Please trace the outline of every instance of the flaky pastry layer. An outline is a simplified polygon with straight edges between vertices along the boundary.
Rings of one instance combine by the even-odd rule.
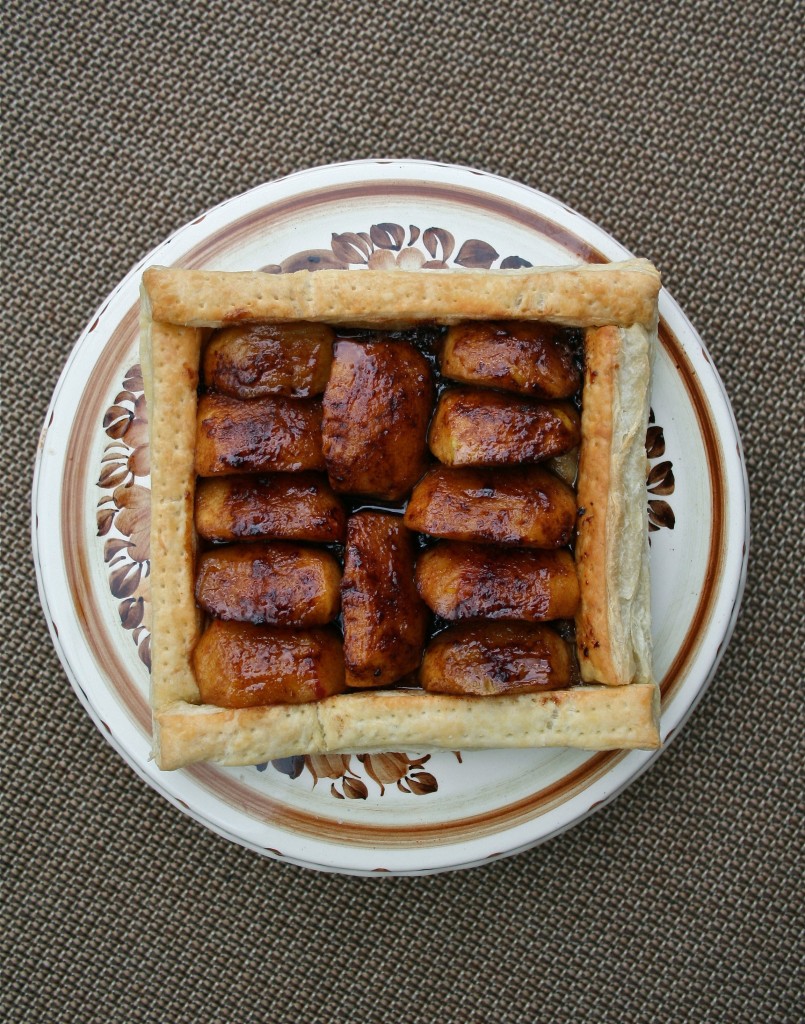
[[[370,752],[401,748],[411,750],[571,747],[598,750],[656,747],[659,694],[653,683],[618,687],[582,687],[539,694],[492,697],[456,697],[401,690],[354,692],[307,704],[228,709],[177,702],[156,713],[160,739],[159,761],[161,768],[174,769],[196,761],[213,761],[226,765],[248,765],[301,754]]]
[[[656,320],[656,301],[660,282],[659,273],[648,261],[638,259],[618,263],[510,270],[410,271],[354,271],[328,270],[279,274],[149,268],[142,277],[153,320],[195,327],[218,328],[232,323],[308,321],[363,327],[398,327],[428,321],[449,324],[465,320],[521,319],[540,320],[576,327],[642,324],[650,328]]]
[[[641,324],[626,328],[608,327],[588,329],[585,334],[585,375],[582,398],[582,434],[577,485],[578,518],[575,557],[580,587],[580,607],[576,617],[576,643],[582,680],[616,686],[652,680],[645,441],[649,410],[651,335]]]
[[[305,271],[288,275],[213,272],[152,268],[143,274],[141,344],[151,434],[152,516],[151,539],[152,645],[151,703],[154,714],[154,757],[165,770],[202,760],[245,765],[294,754],[397,750],[561,746],[589,749],[652,748],[659,745],[659,698],[651,677],[644,446],[648,393],[648,351],[656,329],[659,274],[648,261],[633,260],[615,264],[505,271]],[[462,697],[400,691],[343,694],[313,704],[232,710],[201,704],[189,657],[200,635],[201,618],[194,599],[195,537],[194,522],[196,403],[203,329],[238,322],[301,320],[389,328],[429,321],[444,324],[475,319],[541,319],[568,326],[601,329],[586,331],[586,370],[578,494],[599,514],[580,516],[582,606],[576,628],[594,643],[579,648],[583,679],[608,685],[512,697]]]

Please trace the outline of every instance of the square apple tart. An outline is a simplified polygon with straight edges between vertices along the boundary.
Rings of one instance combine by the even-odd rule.
[[[602,750],[659,746],[659,693],[652,674],[645,478],[651,348],[656,335],[659,273],[644,259],[611,264],[481,271],[303,271],[287,275],[152,268],[143,273],[141,345],[151,432],[152,496],[151,554],[153,755],[164,770],[200,761],[245,765],[298,754],[557,746]]]

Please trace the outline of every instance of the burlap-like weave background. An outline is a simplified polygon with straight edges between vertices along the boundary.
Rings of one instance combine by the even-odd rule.
[[[12,130],[3,169],[10,201],[4,225],[3,542],[6,835],[3,1019],[37,1022],[271,1022],[794,1021],[802,974],[795,774],[802,747],[801,697],[803,524],[801,486],[803,336],[796,267],[801,267],[802,63],[794,42],[802,17],[794,3],[691,4],[482,2],[442,6],[425,2],[282,3],[54,3],[11,3],[4,24],[5,103]],[[744,609],[732,644],[706,700],[658,765],[606,811],[540,849],[480,870],[421,879],[360,880],[324,876],[266,861],[212,836],[150,791],[109,747],[80,708],[52,651],[37,599],[29,549],[28,497],[37,437],[53,387],[71,346],[99,303],[133,263],[177,226],[224,198],[270,178],[314,164],[380,155],[424,157],[473,165],[522,180],[558,196],[655,261],[710,348],[731,395],[746,446],[753,500],[754,548]]]

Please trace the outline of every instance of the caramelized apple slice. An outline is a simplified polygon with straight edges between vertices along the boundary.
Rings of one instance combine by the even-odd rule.
[[[424,472],[426,465],[426,435],[433,402],[433,386],[428,362],[411,344],[402,341],[378,340],[363,342],[345,340],[335,343],[332,372],[324,395],[323,444],[328,475],[335,491],[374,496],[386,500],[396,500],[404,496]]]
[[[344,541],[346,517],[343,507],[324,476],[314,473],[288,474],[274,474],[257,477],[239,476],[203,479],[198,482],[195,501],[195,524],[200,536],[213,541],[224,541],[269,538],[327,543]]]
[[[417,587],[426,604],[438,615],[448,620],[475,618],[539,621],[573,618],[579,601],[579,587],[574,561],[569,551],[543,551],[531,549],[515,549],[443,541],[419,556],[416,571]]]
[[[294,704],[310,702],[345,691],[345,682],[342,644],[336,631],[329,627],[306,630],[287,629],[236,622],[225,622],[217,619],[212,621],[198,642],[192,656],[193,667],[203,703],[232,708],[241,708],[273,704]]]
[[[322,402],[314,400],[297,400],[278,397],[266,399],[241,400],[215,394],[202,396],[198,404],[196,446],[196,471],[201,477],[237,473],[293,472],[324,468],[321,433]]]
[[[327,552],[297,544],[282,542],[258,543],[229,545],[206,552],[199,558],[196,582],[196,601],[209,614],[222,619],[301,627],[327,624],[339,613],[341,570],[335,558]]]
[[[441,356],[441,371],[444,376],[463,382],[480,384],[536,397],[551,398],[565,398],[575,393],[581,387],[581,375],[567,331],[552,324],[529,321],[507,321],[503,322],[469,322],[449,327]]]
[[[417,591],[414,580],[415,543],[400,517],[385,513],[363,512],[349,518],[342,590],[344,645],[348,685],[358,687],[384,686],[394,682],[418,668],[422,655],[429,614]]]
[[[576,502],[573,490],[547,470],[535,466],[512,468],[449,468],[440,466],[429,471],[414,489],[405,514],[405,524],[412,530],[454,540],[483,542],[524,547],[557,548],[567,546],[572,539],[576,514]]]
[[[450,627],[435,637],[426,650],[420,671],[420,682],[427,692],[463,695],[510,695],[553,690],[567,687],[578,681],[578,671],[572,647],[548,626],[505,622],[487,623],[471,622]]]
[[[537,462],[569,451],[578,445],[580,438],[580,417],[570,403],[543,404],[489,390],[454,388],[441,395],[429,432],[429,445],[434,455],[445,465],[506,465]]]
[[[208,387],[228,396],[247,399],[279,395],[290,397],[308,397],[323,393],[328,379],[332,360],[333,330],[326,325],[311,323],[289,324],[245,324],[223,328],[212,337],[205,351],[203,363],[205,381]]]

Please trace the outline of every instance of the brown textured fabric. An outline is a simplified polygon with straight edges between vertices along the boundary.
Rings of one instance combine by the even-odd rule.
[[[436,6],[425,2],[136,4],[11,3],[4,18],[5,107],[12,129],[3,166],[6,190],[3,359],[3,636],[7,737],[3,752],[6,790],[3,1019],[42,1022],[274,1022],[793,1021],[802,980],[802,922],[796,889],[801,862],[794,780],[802,749],[801,696],[803,519],[796,468],[803,441],[801,398],[803,345],[796,269],[800,264],[802,54],[794,46],[802,15],[794,2],[653,4],[488,2]],[[27,500],[39,427],[60,370],[85,321],[131,265],[177,226],[224,198],[270,178],[313,164],[376,155],[424,157],[474,165],[522,180],[562,198],[661,267],[665,281],[704,337],[731,395],[746,446],[753,499],[754,543],[747,592],[736,635],[707,697],[658,765],[601,814],[537,850],[482,869],[421,879],[360,880],[322,875],[265,861],[206,832],[145,786],[105,742],[73,695],[49,642],[30,565]]]

